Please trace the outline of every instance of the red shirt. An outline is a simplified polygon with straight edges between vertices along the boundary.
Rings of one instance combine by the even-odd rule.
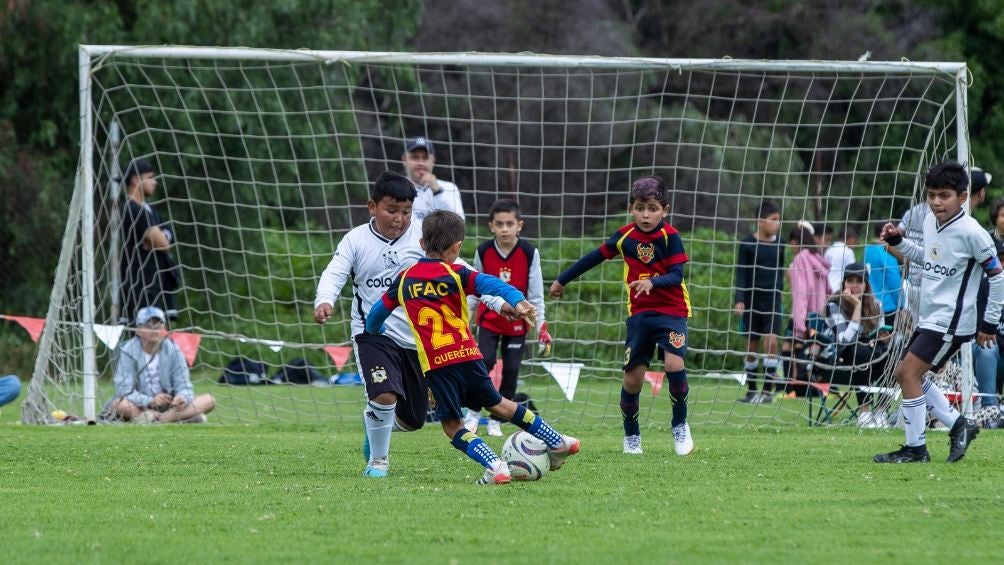
[[[383,298],[383,306],[391,311],[399,305],[405,308],[409,325],[415,338],[419,358],[424,372],[459,363],[483,359],[470,330],[466,299],[466,294],[475,294],[475,280],[477,272],[459,265],[451,265],[438,261],[423,259],[400,274]]]
[[[624,284],[646,278],[652,278],[666,274],[671,266],[688,262],[688,258],[682,243],[682,239],[676,229],[665,223],[650,232],[644,232],[632,223],[621,228],[599,248],[604,258],[609,260],[618,255],[622,255],[624,262]],[[636,297],[632,289],[628,288],[628,314],[632,315],[644,311],[653,311],[670,315],[688,318],[692,313],[686,284],[682,281],[679,286],[653,288],[649,294],[642,294]]]
[[[516,288],[526,296],[529,296],[528,291],[530,272],[536,250],[533,245],[520,238],[507,256],[500,255],[494,239],[482,243],[476,250],[481,272],[495,276]],[[525,335],[529,329],[523,320],[508,320],[486,307],[483,303],[479,303],[476,320],[478,326],[499,335],[514,336]]]

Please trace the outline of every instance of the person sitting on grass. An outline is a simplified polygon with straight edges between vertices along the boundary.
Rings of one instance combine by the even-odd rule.
[[[212,394],[194,395],[187,364],[178,346],[167,337],[165,311],[155,306],[146,306],[139,310],[135,318],[136,335],[122,345],[113,377],[115,388],[115,396],[110,402],[110,409],[115,416],[123,420],[144,423],[169,422],[202,423],[206,421],[206,414],[215,408],[215,400]]]
[[[561,468],[568,456],[579,452],[580,441],[574,437],[561,435],[546,422],[525,407],[501,396],[492,383],[483,361],[483,357],[470,331],[466,294],[500,296],[515,309],[515,314],[532,325],[536,319],[536,310],[517,289],[495,277],[453,264],[459,255],[465,232],[464,220],[453,212],[438,210],[428,214],[423,223],[421,244],[427,256],[397,275],[382,299],[374,304],[366,317],[365,329],[368,334],[380,334],[385,321],[398,306],[403,307],[418,348],[419,358],[443,429],[453,446],[484,467],[485,471],[477,484],[504,484],[512,481],[509,468],[479,436],[464,427],[462,407],[485,408],[496,418],[504,418],[547,444],[551,471]]]

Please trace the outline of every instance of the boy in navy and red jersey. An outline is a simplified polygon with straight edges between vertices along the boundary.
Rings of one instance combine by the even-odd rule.
[[[663,180],[655,176],[638,178],[631,187],[630,209],[634,222],[621,228],[596,250],[584,256],[560,275],[550,288],[550,295],[558,299],[563,295],[565,285],[604,261],[621,254],[624,260],[624,280],[628,288],[628,314],[623,386],[620,403],[625,433],[624,454],[642,454],[638,417],[640,393],[646,371],[657,346],[663,353],[672,404],[672,430],[676,453],[682,456],[690,454],[695,448],[687,419],[687,400],[689,389],[684,363],[687,346],[687,319],[691,314],[690,300],[684,280],[683,266],[688,260],[679,233],[663,220],[668,213],[668,190]]]
[[[474,260],[474,267],[478,271],[498,277],[524,294],[537,311],[536,326],[537,339],[542,352],[549,351],[551,339],[544,316],[543,281],[538,250],[529,242],[519,236],[524,223],[517,203],[509,199],[500,199],[493,204],[489,211],[489,228],[495,237],[478,246]],[[497,353],[500,347],[503,365],[499,391],[503,397],[510,400],[514,398],[529,325],[522,320],[511,320],[478,304],[474,320],[478,328],[478,344],[489,374],[495,366]],[[465,427],[476,432],[481,413],[471,410],[465,420]],[[487,427],[488,435],[502,437],[499,419],[490,418]]]
[[[466,295],[490,294],[500,296],[515,309],[518,316],[531,323],[535,322],[536,310],[519,291],[495,277],[453,264],[459,254],[464,235],[464,221],[453,212],[439,210],[428,215],[423,222],[422,246],[427,256],[398,275],[380,301],[375,303],[366,318],[366,333],[377,334],[392,311],[399,306],[403,306],[418,348],[419,359],[435,403],[436,413],[453,446],[486,468],[478,484],[503,484],[511,481],[509,468],[476,433],[467,430],[462,424],[462,406],[486,407],[493,416],[507,419],[544,442],[548,447],[551,471],[561,468],[568,456],[578,452],[580,440],[560,434],[533,412],[501,396],[491,383],[480,352],[469,330]]]

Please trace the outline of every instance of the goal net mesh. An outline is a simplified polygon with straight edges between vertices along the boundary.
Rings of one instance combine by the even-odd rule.
[[[522,235],[539,247],[546,288],[558,273],[628,222],[628,191],[633,178],[656,173],[672,187],[669,223],[680,231],[690,260],[685,271],[694,316],[689,321],[690,421],[696,424],[803,425],[826,387],[756,406],[737,402],[746,392],[743,364],[747,344],[732,306],[738,241],[756,228],[756,209],[764,198],[780,205],[782,241],[798,219],[860,233],[859,261],[878,221],[899,217],[920,198],[922,172],[936,161],[959,154],[956,73],[903,65],[791,66],[718,61],[703,64],[629,59],[520,57],[484,61],[461,55],[413,63],[408,55],[369,58],[263,51],[243,59],[194,50],[188,57],[148,55],[137,48],[91,58],[89,100],[92,127],[81,142],[92,149],[92,179],[79,170],[59,270],[23,418],[27,422],[51,422],[53,410],[81,413],[84,397],[87,268],[92,274],[97,413],[111,394],[116,348],[132,336],[118,298],[123,190],[117,178],[129,160],[143,156],[156,166],[158,187],[148,201],[172,227],[181,284],[176,296],[181,315],[170,327],[193,355],[192,378],[197,392],[216,396],[215,422],[325,422],[357,420],[362,406],[363,387],[329,384],[351,382],[355,368],[349,326],[351,288],[347,285],[327,326],[312,322],[314,286],[342,235],[368,219],[367,200],[372,181],[384,170],[402,170],[403,138],[422,134],[436,143],[436,174],[459,185],[468,221],[466,259],[487,236],[487,210],[500,196],[518,200],[526,220]],[[564,299],[547,301],[547,321],[555,342],[551,356],[527,358],[518,385],[546,417],[558,422],[602,422],[618,425],[626,310],[623,263],[617,258],[569,285]],[[325,380],[308,385],[239,386],[218,382],[229,362],[242,357],[265,364],[267,378],[294,359],[305,359]],[[654,359],[642,399],[642,425],[667,426],[671,407],[661,359]],[[869,361],[884,366],[876,383],[878,404],[892,402],[891,364],[901,349],[910,319],[900,316],[886,356]],[[93,224],[93,251],[84,253],[87,209]],[[791,288],[785,285],[784,326],[791,314]]]

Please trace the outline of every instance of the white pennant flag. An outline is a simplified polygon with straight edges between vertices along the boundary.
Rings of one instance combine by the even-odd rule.
[[[102,343],[111,350],[115,350],[116,349],[124,329],[124,325],[115,325],[93,324],[95,334]]]
[[[567,363],[545,362],[539,362],[539,365],[549,372],[558,384],[569,401],[573,400],[581,368],[585,365],[581,363]]]

